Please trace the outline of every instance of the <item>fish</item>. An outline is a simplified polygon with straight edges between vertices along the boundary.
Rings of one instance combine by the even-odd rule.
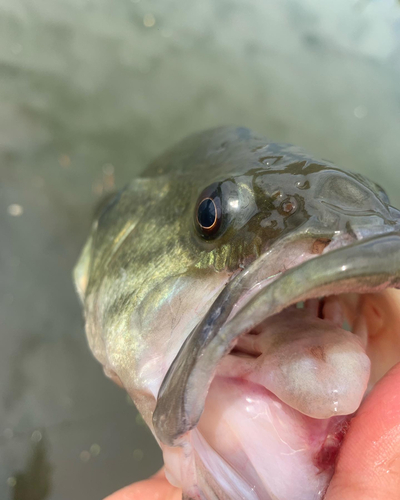
[[[400,211],[392,206],[383,188],[365,177],[320,159],[293,145],[275,143],[245,127],[225,126],[192,134],[161,155],[99,210],[74,272],[74,282],[83,306],[88,345],[109,378],[125,388],[161,447],[168,481],[183,490],[183,499],[229,500],[318,500],[324,497],[351,419],[372,387],[400,359],[399,336],[395,326],[400,316],[395,300],[400,286]]]

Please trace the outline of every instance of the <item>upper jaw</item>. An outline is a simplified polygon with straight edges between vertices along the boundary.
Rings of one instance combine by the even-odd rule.
[[[268,317],[278,313],[291,304],[310,298],[353,291],[358,292],[375,291],[400,284],[400,234],[390,233],[372,238],[336,249],[317,256],[311,252],[316,238],[296,239],[292,237],[275,245],[227,284],[203,320],[187,339],[172,364],[161,386],[153,419],[154,430],[160,441],[170,446],[174,446],[185,440],[185,434],[197,424],[203,410],[208,389],[219,362],[231,348],[237,337],[249,331]],[[264,281],[264,286],[253,295],[248,291]],[[269,281],[267,277],[276,274],[277,269],[282,272]]]

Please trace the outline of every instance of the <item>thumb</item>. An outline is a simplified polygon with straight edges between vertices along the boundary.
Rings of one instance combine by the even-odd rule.
[[[135,483],[122,489],[103,500],[182,500],[182,492],[170,484],[165,477],[163,469],[154,476],[146,480]]]
[[[400,362],[379,381],[361,407],[355,418],[351,421],[349,430],[339,455],[335,473],[327,492],[325,500],[391,500],[400,499]]]

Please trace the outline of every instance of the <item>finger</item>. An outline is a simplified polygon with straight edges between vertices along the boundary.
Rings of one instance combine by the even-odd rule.
[[[163,470],[161,470],[156,475],[149,479],[135,483],[122,489],[103,500],[181,500],[182,496],[182,492],[170,484],[165,477]]]
[[[335,473],[326,496],[326,500],[391,500],[400,499],[400,362],[378,383],[361,407],[357,415],[351,422],[349,430],[340,453]]]

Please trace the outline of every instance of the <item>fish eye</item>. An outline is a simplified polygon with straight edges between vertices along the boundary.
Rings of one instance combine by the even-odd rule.
[[[198,221],[201,228],[205,230],[212,230],[215,225],[217,221],[217,209],[214,201],[210,198],[205,198],[200,204],[198,208]]]
[[[221,224],[221,214],[222,216],[221,204],[219,196],[214,196],[201,196],[196,209],[196,224],[200,233],[204,238],[209,239],[215,237]]]

